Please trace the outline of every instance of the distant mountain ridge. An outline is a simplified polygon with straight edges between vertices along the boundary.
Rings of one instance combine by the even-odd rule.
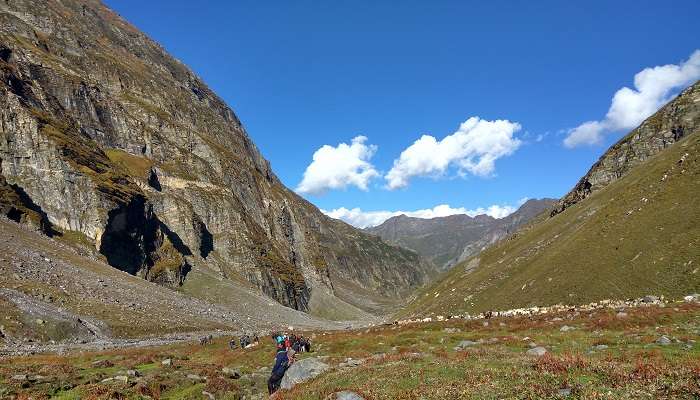
[[[401,215],[390,218],[380,225],[365,230],[382,238],[387,241],[415,251],[422,256],[435,264],[439,269],[444,270],[477,253],[485,247],[503,238],[541,213],[552,208],[556,203],[555,199],[529,199],[517,210],[504,218],[498,219],[483,214],[472,217],[462,214],[426,219]]]

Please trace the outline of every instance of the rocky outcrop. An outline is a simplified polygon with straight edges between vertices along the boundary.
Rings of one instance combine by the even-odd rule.
[[[600,158],[580,180],[572,190],[560,200],[556,208],[551,213],[552,217],[586,198],[592,193],[606,186],[620,178],[633,168],[686,136],[697,133],[700,125],[700,81],[685,90],[678,96],[662,108],[606,151]]]
[[[162,48],[96,0],[48,2],[36,1],[0,2],[0,211],[16,221],[30,224],[43,231],[78,232],[86,237],[112,266],[170,287],[182,284],[191,268],[205,268],[236,282],[246,281],[284,305],[305,311],[315,289],[334,294],[336,279],[372,290],[388,298],[396,298],[425,282],[432,268],[413,253],[392,246],[323,215],[318,209],[283,186],[249,137],[234,112],[183,64],[168,55]]]
[[[415,251],[425,258],[431,261],[439,268],[444,270],[469,257],[480,252],[485,247],[503,238],[555,204],[555,200],[549,199],[531,199],[524,203],[518,210],[506,217],[498,219],[485,215],[480,215],[473,217],[466,215],[456,215],[427,219],[408,217],[404,215],[390,218],[380,225],[375,227],[369,228],[366,231],[379,236],[388,241]]]

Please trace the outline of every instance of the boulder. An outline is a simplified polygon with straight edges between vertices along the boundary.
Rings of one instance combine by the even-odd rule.
[[[659,297],[650,295],[646,295],[648,296],[644,296],[642,300],[645,303],[655,303],[659,301]]]
[[[220,371],[228,377],[234,379],[239,379],[241,376],[241,372],[237,369],[225,367]]]
[[[364,398],[355,392],[349,391],[342,391],[334,393],[333,393],[326,397],[326,400],[365,400]]]
[[[668,345],[672,343],[672,342],[669,338],[665,336],[661,336],[660,338],[656,340],[656,343],[662,345]]]
[[[538,346],[527,351],[526,354],[529,356],[541,357],[545,355],[547,351],[544,347]]]
[[[462,340],[464,341],[460,341],[454,349],[456,351],[464,350],[465,348],[477,345],[478,343],[473,341],[467,340]]]
[[[330,367],[317,358],[308,358],[296,362],[289,367],[284,376],[281,383],[281,389],[290,389],[297,384],[304,382],[319,375],[329,369]]]
[[[577,328],[569,326],[567,325],[565,325],[560,328],[561,333],[562,332],[568,332]]]

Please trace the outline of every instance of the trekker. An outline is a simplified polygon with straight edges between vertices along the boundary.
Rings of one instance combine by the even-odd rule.
[[[285,344],[285,338],[280,335],[275,337],[276,349],[275,363],[272,369],[270,377],[268,381],[268,391],[271,396],[278,390],[279,390],[282,379],[289,365],[289,361]]]

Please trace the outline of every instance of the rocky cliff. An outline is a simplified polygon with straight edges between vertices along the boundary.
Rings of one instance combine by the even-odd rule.
[[[404,215],[390,218],[380,225],[365,230],[388,241],[413,250],[432,262],[441,269],[447,269],[453,265],[477,253],[487,246],[505,237],[536,216],[552,207],[556,201],[552,199],[532,199],[524,203],[518,210],[506,217],[498,219],[485,215],[480,215],[473,217],[466,215],[456,215],[427,219],[408,217]]]
[[[584,199],[594,192],[606,186],[625,175],[629,171],[649,158],[688,135],[697,132],[700,121],[700,82],[697,82],[682,93],[607,150],[601,157],[580,180],[572,190],[562,198],[556,208],[551,213],[552,217]]]
[[[110,265],[146,279],[177,288],[193,269],[209,269],[224,279],[249,283],[286,306],[306,311],[315,292],[336,298],[338,285],[365,287],[391,300],[426,282],[432,267],[414,253],[394,247],[328,217],[282,185],[243,128],[235,113],[184,65],[97,0],[48,1],[1,1],[0,7],[0,211],[9,218],[50,234],[92,244]],[[346,300],[352,300],[352,291],[342,291]]]

